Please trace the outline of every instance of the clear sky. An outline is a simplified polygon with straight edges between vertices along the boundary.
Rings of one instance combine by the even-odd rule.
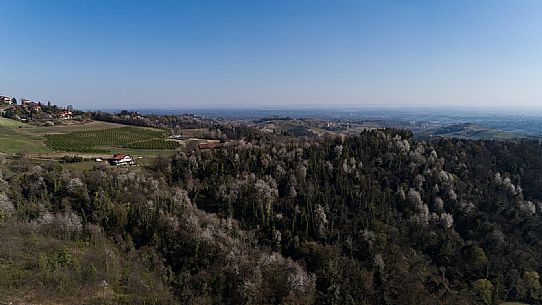
[[[0,7],[0,94],[46,101],[50,100],[62,105],[71,104],[81,108],[154,107],[198,108],[215,107],[368,106],[472,105],[485,106],[542,105],[542,1],[530,0],[377,0],[373,1],[351,0],[199,0],[151,1],[89,0],[49,1],[1,0]]]

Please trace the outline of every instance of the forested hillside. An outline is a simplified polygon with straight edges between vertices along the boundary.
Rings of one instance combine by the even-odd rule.
[[[89,171],[70,171],[56,163],[37,165],[23,158],[2,161],[0,180],[0,302],[32,301],[40,303],[125,304],[499,304],[505,301],[518,301],[540,305],[542,298],[539,275],[542,270],[542,144],[534,141],[508,142],[439,139],[434,142],[414,141],[410,132],[399,130],[366,131],[356,136],[306,140],[240,128],[223,131],[230,138],[240,139],[238,144],[214,150],[179,152],[173,157],[159,157],[151,167],[121,168],[101,166]]]

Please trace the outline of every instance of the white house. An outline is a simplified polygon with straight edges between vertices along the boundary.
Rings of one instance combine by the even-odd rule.
[[[131,156],[123,154],[115,154],[111,160],[110,160],[112,164],[117,165],[130,165],[134,164],[133,159]]]

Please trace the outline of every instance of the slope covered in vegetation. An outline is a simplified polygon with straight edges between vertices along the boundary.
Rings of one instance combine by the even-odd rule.
[[[503,301],[540,302],[542,210],[542,146],[537,141],[502,142],[441,139],[431,143],[413,140],[410,132],[397,130],[368,131],[352,137],[305,140],[236,129],[230,137],[242,138],[238,145],[215,150],[180,153],[171,158],[158,157],[154,167],[133,169],[100,167],[88,172],[71,172],[55,164],[33,166],[23,159],[5,162],[0,187],[0,206],[3,230],[37,232],[36,238],[14,243],[0,251],[0,269],[2,277],[14,280],[32,268],[47,275],[50,263],[67,276],[74,277],[73,286],[98,287],[103,279],[111,284],[108,293],[113,296],[126,295],[129,303],[230,304],[497,304]],[[66,253],[80,266],[88,266],[94,256],[107,248],[118,258],[118,267],[127,264],[126,270],[143,287],[164,287],[150,291],[125,284],[123,277],[106,269],[95,270],[100,276],[87,276],[84,270],[58,262]],[[49,283],[46,275],[33,278],[35,284],[8,289],[12,298],[32,295],[25,290],[39,291]],[[38,257],[26,258],[10,254],[9,248],[22,253],[20,242],[33,248]],[[60,245],[43,250],[39,244],[47,241]],[[100,232],[104,242],[94,242],[94,232]],[[127,299],[110,297],[107,302],[118,303]],[[58,297],[70,290],[51,290]]]

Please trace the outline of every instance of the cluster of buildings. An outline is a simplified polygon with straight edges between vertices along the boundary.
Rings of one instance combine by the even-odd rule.
[[[51,122],[57,120],[68,120],[73,119],[73,110],[72,106],[68,106],[68,108],[63,108],[53,105],[49,101],[46,105],[40,102],[36,102],[26,99],[21,99],[19,104],[16,98],[13,98],[8,96],[0,95],[0,116],[7,117],[25,122],[30,121],[44,122],[49,121]]]

